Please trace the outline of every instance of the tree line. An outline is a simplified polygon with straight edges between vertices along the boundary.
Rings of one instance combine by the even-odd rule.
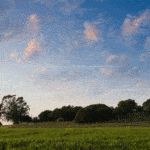
[[[118,122],[118,121],[122,122],[125,120],[132,121],[150,121],[150,99],[148,99],[144,102],[143,102],[142,106],[138,105],[135,101],[135,100],[130,99],[126,100],[122,100],[118,103],[117,107],[108,107],[107,105],[103,104],[93,104],[86,107],[76,106],[76,107],[68,105],[69,106],[64,106],[61,108],[57,108],[52,111],[50,110],[46,110],[42,112],[36,117],[32,118],[29,114],[28,112],[30,109],[28,104],[24,101],[23,97],[18,97],[16,100],[16,95],[8,95],[3,97],[2,101],[0,104],[0,117],[5,117],[7,121],[8,121],[12,120],[14,124],[17,124],[21,122],[32,122],[36,123],[36,122],[67,121],[71,121],[77,123],[88,123],[105,122],[114,121]]]

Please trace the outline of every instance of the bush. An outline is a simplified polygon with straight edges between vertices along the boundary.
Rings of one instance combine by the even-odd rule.
[[[2,123],[0,121],[0,126],[2,126]]]

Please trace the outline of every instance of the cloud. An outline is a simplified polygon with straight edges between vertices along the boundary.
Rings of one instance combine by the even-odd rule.
[[[84,25],[85,29],[84,34],[85,34],[85,38],[88,40],[98,41],[97,35],[99,32],[96,28],[92,27],[89,23],[85,22]]]
[[[139,68],[137,67],[132,67],[130,63],[131,63],[131,60],[123,55],[121,56],[112,55],[108,57],[105,63],[106,63],[106,66],[108,67],[108,66],[112,68],[105,68],[101,69],[100,68],[100,72],[109,76],[113,76],[112,75],[115,77],[135,77],[140,75]]]
[[[139,81],[137,84],[138,87],[142,87],[146,85],[144,84],[143,83]]]
[[[39,68],[35,71],[40,72],[44,72],[48,70],[44,68],[43,68]]]
[[[37,44],[38,43],[34,41],[37,39],[34,39],[29,42],[31,43],[28,43],[28,46],[25,50],[25,55],[27,56],[31,56],[31,55],[36,53],[39,49],[40,46]]]
[[[150,20],[149,21],[150,11],[148,10],[145,11],[145,12],[138,17],[137,18],[133,17],[130,15],[128,15],[123,24],[123,27],[122,34],[125,36],[131,35],[135,33],[141,33],[139,32],[143,30],[140,29],[140,27],[148,25]]]
[[[107,75],[113,75],[115,71],[115,69],[106,68],[102,68],[101,67],[100,72]]]
[[[70,12],[74,11],[75,14],[79,14],[84,13],[82,12],[86,10],[83,8],[79,8],[79,6],[85,1],[83,0],[70,1],[68,0],[59,0],[59,2],[62,2],[66,5],[62,7],[61,6],[60,11],[61,11],[65,14],[69,14]]]
[[[10,56],[12,57],[15,57],[15,54],[13,53],[12,52]]]
[[[64,15],[70,14],[73,10],[75,14],[82,14],[85,9],[83,8],[79,8],[79,6],[86,0],[76,0],[72,1],[68,0],[34,0],[37,2],[41,2],[41,4],[45,4],[49,9],[50,7],[50,9],[56,5],[58,6],[54,9],[58,8],[57,9],[57,12],[61,11],[61,13],[66,14]],[[59,7],[61,6],[63,5],[63,7]]]
[[[55,0],[35,0],[36,2],[40,2],[41,4],[45,4],[47,6],[51,8],[56,4],[59,2],[57,0],[53,1]]]
[[[149,35],[146,39],[146,41],[144,45],[144,49],[145,53],[144,53],[139,56],[141,61],[145,61],[149,60],[150,56],[150,38]]]
[[[142,61],[146,61],[148,58],[149,60],[150,54],[144,53],[139,56],[141,62]]]
[[[36,15],[31,15],[29,19],[29,23],[27,24],[27,28],[30,30],[35,32],[36,33],[37,33],[39,29],[37,24],[38,20]]]
[[[150,52],[150,37],[149,35],[146,39],[146,42],[144,47],[145,51]]]
[[[124,56],[125,55],[121,56],[112,55],[108,57],[106,61],[106,65],[110,66],[114,66],[123,65],[125,64],[126,66],[129,61],[129,59],[128,59]]]
[[[16,62],[19,63],[23,61],[20,59]]]

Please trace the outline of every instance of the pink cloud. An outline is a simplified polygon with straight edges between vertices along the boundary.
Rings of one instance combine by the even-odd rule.
[[[44,72],[48,70],[44,68],[43,68],[39,68],[38,67],[37,72]]]
[[[113,69],[103,68],[99,70],[101,71],[100,72],[107,75],[111,75],[114,74],[114,70]]]
[[[9,56],[14,57],[15,57],[15,54],[13,53]]]
[[[16,62],[19,63],[23,61],[20,59]]]
[[[128,64],[126,63],[130,61],[128,60],[127,59],[125,56],[120,56],[112,55],[108,57],[106,61],[106,64],[109,65],[115,65],[115,66],[117,65]]]
[[[122,34],[125,35],[129,35],[135,33],[137,33],[141,25],[142,27],[142,25],[145,26],[149,21],[148,13],[150,12],[147,11],[139,17],[134,19],[135,20],[131,19],[133,17],[129,16],[127,17],[129,18],[126,18],[123,24],[123,29]]]
[[[38,28],[39,30],[37,23],[38,20],[36,15],[31,15],[29,21],[29,22],[27,26],[29,30],[33,30],[34,32],[38,32]]]
[[[98,41],[97,34],[100,32],[95,28],[93,26],[92,28],[90,24],[86,23],[85,23],[84,27],[85,25],[85,31],[84,32],[86,39],[96,41]]]
[[[38,51],[39,47],[37,44],[37,41],[36,43],[34,38],[33,40],[31,40],[29,44],[28,45],[28,46],[25,50],[25,55],[27,56],[31,56],[31,55],[36,53]]]

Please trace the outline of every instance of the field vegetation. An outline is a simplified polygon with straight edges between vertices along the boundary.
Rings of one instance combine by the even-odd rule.
[[[92,150],[105,149],[109,150],[116,149],[121,150],[134,149],[150,149],[150,132],[149,128],[150,126],[150,122],[144,121],[142,122],[111,122],[86,124],[86,123],[81,124],[72,122],[52,122],[36,123],[32,126],[28,123],[22,123],[14,125],[5,126],[1,126],[0,131],[0,149],[5,150],[24,150],[28,149],[35,150]]]

